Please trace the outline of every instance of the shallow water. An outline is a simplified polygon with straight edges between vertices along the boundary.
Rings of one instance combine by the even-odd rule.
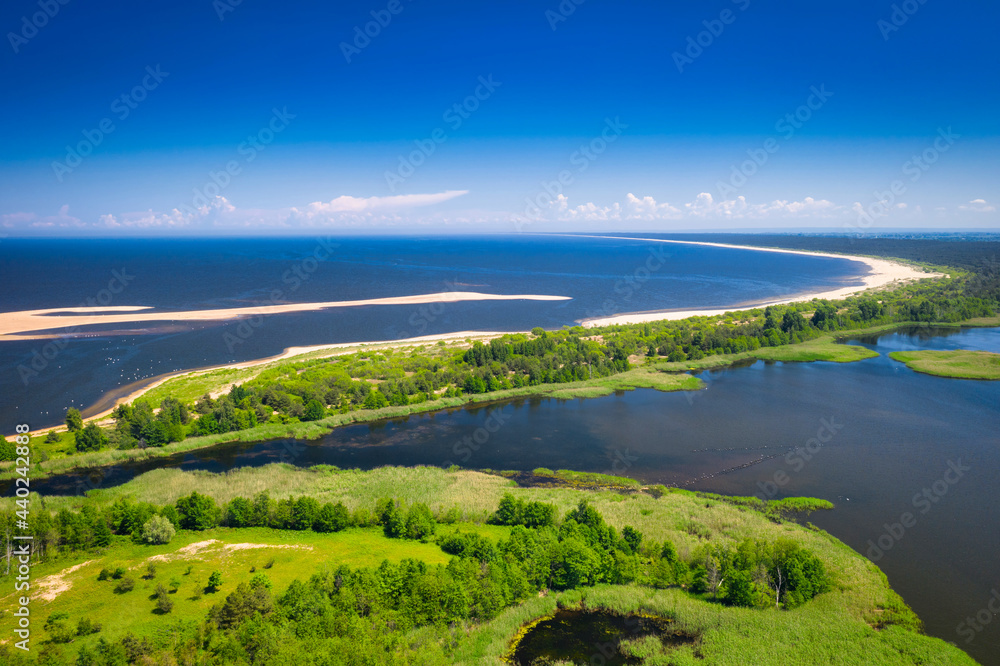
[[[692,643],[695,638],[671,630],[671,623],[668,619],[629,615],[621,615],[608,612],[582,609],[560,609],[551,617],[540,622],[524,635],[514,652],[514,663],[520,666],[529,666],[539,660],[543,663],[562,661],[585,665],[598,664],[609,666],[621,666],[640,663],[640,659],[624,656],[618,649],[619,643],[652,635],[658,636],[665,645],[679,645]]]

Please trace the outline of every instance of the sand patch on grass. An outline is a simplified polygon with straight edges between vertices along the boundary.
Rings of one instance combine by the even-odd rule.
[[[35,584],[38,591],[36,598],[45,601],[52,601],[61,594],[67,591],[72,587],[72,583],[65,577],[94,561],[89,560],[80,564],[67,568],[57,574],[50,575],[37,580]]]

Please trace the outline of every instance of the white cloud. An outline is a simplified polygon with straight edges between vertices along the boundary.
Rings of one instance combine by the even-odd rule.
[[[95,223],[88,225],[68,214],[68,206],[63,206],[57,215],[43,218],[34,213],[13,213],[0,216],[0,225],[7,228],[45,228],[89,226],[105,230],[138,229],[163,229],[236,228],[240,229],[312,227],[333,225],[355,227],[405,223],[409,220],[404,214],[406,210],[432,206],[467,194],[468,190],[451,190],[439,193],[370,197],[340,196],[328,202],[314,202],[301,209],[295,207],[276,209],[240,209],[223,196],[218,196],[197,208],[188,205],[165,212],[149,210],[100,215]]]
[[[749,204],[743,195],[731,200],[716,201],[710,193],[700,193],[693,201],[677,206],[666,202],[660,203],[650,196],[638,197],[628,192],[625,202],[599,206],[591,202],[572,207],[565,195],[559,195],[548,211],[550,218],[561,221],[669,221],[687,219],[764,219],[778,217],[814,217],[827,218],[842,214],[845,209],[827,200],[819,200],[809,197],[801,201],[778,200],[764,204]]]
[[[961,205],[958,207],[960,211],[978,213],[989,213],[996,212],[996,207],[988,203],[983,199],[974,199],[967,204]]]
[[[6,228],[24,227],[41,229],[52,228],[74,228],[86,226],[79,218],[69,214],[69,206],[65,203],[54,216],[40,216],[32,212],[20,212],[0,215],[0,225]]]
[[[364,198],[343,195],[328,202],[315,202],[308,205],[306,211],[313,213],[339,213],[344,212],[355,213],[382,210],[395,210],[428,206],[444,202],[466,194],[469,190],[449,190],[442,193],[401,195],[382,197],[375,196]]]

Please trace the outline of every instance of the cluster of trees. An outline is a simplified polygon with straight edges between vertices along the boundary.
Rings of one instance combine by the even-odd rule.
[[[156,414],[148,402],[141,399],[129,404],[119,405],[113,412],[115,426],[109,435],[110,443],[118,449],[143,448],[150,446],[162,446],[168,443],[184,440],[186,433],[185,427],[191,420],[187,406],[174,398],[166,398],[161,403]]]
[[[604,337],[617,336],[621,347],[630,354],[644,353],[648,357],[664,357],[671,361],[697,360],[706,356],[752,351],[764,347],[798,343],[828,332],[845,331],[887,324],[910,322],[956,322],[977,317],[994,316],[1000,302],[1000,288],[997,280],[982,272],[971,276],[944,280],[928,285],[915,284],[875,295],[861,295],[840,301],[819,300],[749,311],[746,320],[728,322],[714,318],[695,318],[687,320],[655,322],[647,324],[610,327],[599,331]]]
[[[651,577],[651,583],[658,587],[681,585],[696,593],[736,606],[765,608],[769,606],[791,608],[798,606],[830,588],[829,578],[821,561],[814,555],[791,540],[784,539],[773,542],[746,539],[733,548],[715,544],[705,544],[696,549],[688,561],[682,560],[669,542],[663,544],[659,560]]]

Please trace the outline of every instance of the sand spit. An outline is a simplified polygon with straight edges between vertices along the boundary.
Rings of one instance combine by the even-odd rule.
[[[441,302],[530,300],[535,301],[556,301],[571,300],[566,296],[527,294],[492,294],[458,291],[395,297],[347,301],[318,302],[170,312],[158,312],[147,306],[127,306],[80,308],[56,308],[0,313],[0,340],[48,339],[62,337],[57,333],[18,335],[25,333],[97,325],[160,321],[224,321],[238,318],[339,308],[380,305],[415,305]]]

